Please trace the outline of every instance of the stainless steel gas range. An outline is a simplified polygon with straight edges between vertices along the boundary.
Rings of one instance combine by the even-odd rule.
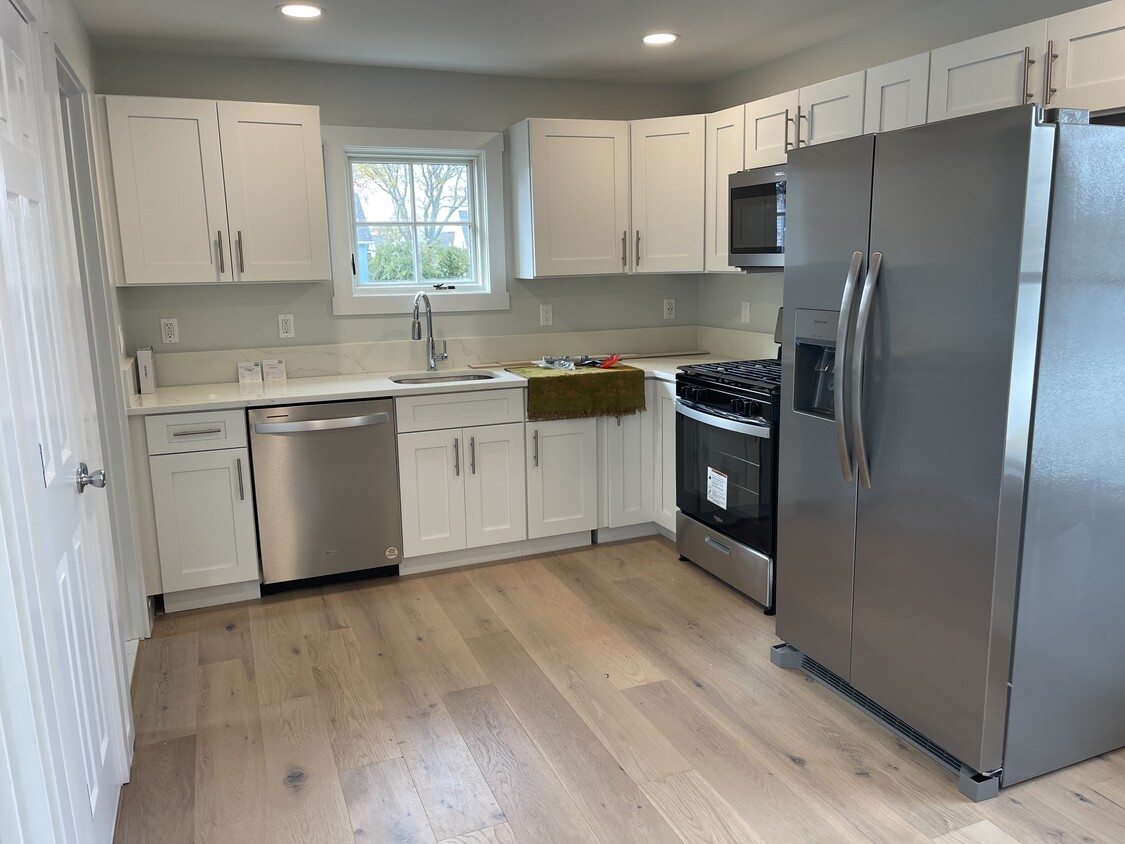
[[[676,384],[677,507],[677,549],[683,559],[692,561],[764,606],[767,615],[774,612],[777,469],[781,373],[780,362],[769,359],[679,367]]]

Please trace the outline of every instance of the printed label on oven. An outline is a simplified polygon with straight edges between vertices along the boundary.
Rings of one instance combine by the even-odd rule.
[[[706,496],[708,501],[725,510],[727,507],[727,498],[728,476],[725,474],[708,466],[707,471],[707,491]]]

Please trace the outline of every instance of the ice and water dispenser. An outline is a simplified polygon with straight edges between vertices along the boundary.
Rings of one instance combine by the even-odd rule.
[[[836,348],[839,311],[799,309],[796,311],[795,330],[794,391],[794,410],[828,419],[834,419],[834,390],[836,374]]]

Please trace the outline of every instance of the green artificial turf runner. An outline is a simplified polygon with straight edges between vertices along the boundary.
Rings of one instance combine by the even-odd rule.
[[[527,415],[530,422],[563,419],[629,415],[645,410],[644,371],[620,363],[608,369],[582,367],[572,370],[549,369],[537,367],[516,367],[509,370],[528,379]]]

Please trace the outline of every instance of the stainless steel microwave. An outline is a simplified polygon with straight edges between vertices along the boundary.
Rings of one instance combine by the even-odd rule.
[[[786,169],[783,165],[740,171],[729,176],[729,265],[744,269],[759,268],[781,268],[784,264],[785,207],[786,201]]]

